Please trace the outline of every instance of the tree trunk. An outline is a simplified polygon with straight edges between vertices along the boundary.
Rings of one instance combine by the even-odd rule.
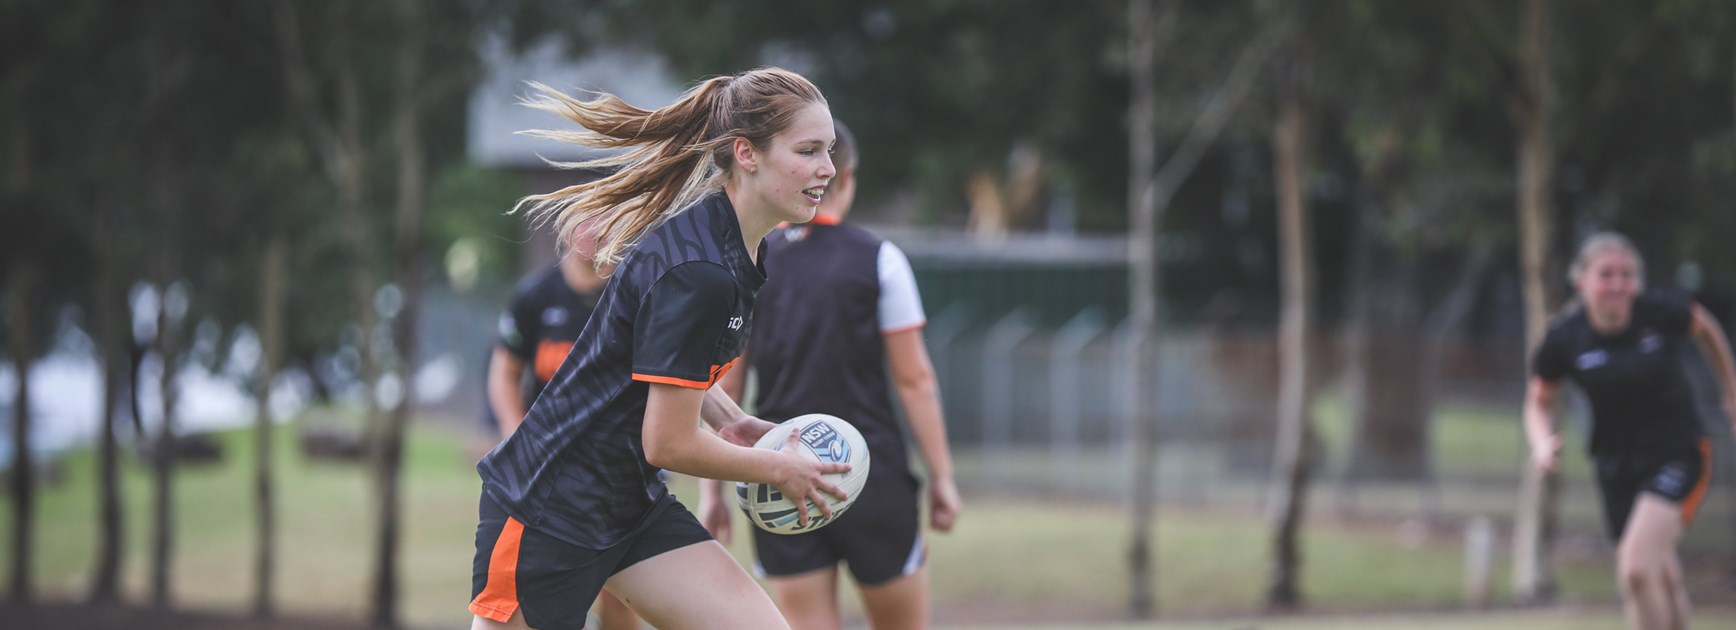
[[[160,287],[157,327],[157,351],[161,367],[160,384],[162,411],[152,454],[154,492],[151,578],[151,606],[164,610],[171,606],[174,512],[173,473],[177,457],[175,422],[176,407],[178,403],[177,368],[179,353],[178,316],[171,315],[170,297],[172,284],[168,273]],[[167,269],[175,268],[170,264]]]
[[[132,358],[134,346],[130,310],[118,262],[112,259],[98,260],[99,276],[94,286],[93,307],[103,378],[103,398],[98,416],[99,436],[97,461],[99,530],[90,597],[94,604],[111,604],[119,601],[120,566],[125,554],[124,509],[120,476],[120,454],[117,443],[117,410],[122,406],[122,396],[137,399],[126,391],[136,372]],[[110,242],[114,232],[111,219],[100,219],[95,230],[96,242]],[[142,430],[134,433],[135,440],[144,441]]]
[[[373,623],[381,627],[396,627],[398,546],[400,535],[401,503],[399,486],[404,435],[414,400],[413,390],[422,282],[418,264],[422,251],[421,225],[426,203],[427,176],[426,149],[423,135],[420,83],[423,77],[423,32],[417,1],[400,0],[396,5],[404,32],[397,53],[398,100],[394,131],[398,159],[395,274],[403,294],[403,305],[396,318],[397,371],[402,391],[381,432],[376,454],[378,501]]]
[[[1389,245],[1372,242],[1369,246],[1373,259],[1365,298],[1358,303],[1362,310],[1356,317],[1362,328],[1354,362],[1362,370],[1356,390],[1358,397],[1352,406],[1353,418],[1351,476],[1360,479],[1421,481],[1427,479],[1431,469],[1426,410],[1421,400],[1424,372],[1418,359],[1424,348],[1418,338],[1420,328],[1419,265],[1415,259]]]
[[[13,260],[6,295],[8,342],[15,379],[12,426],[13,461],[11,467],[11,489],[13,524],[10,598],[14,603],[29,604],[33,599],[33,534],[35,502],[33,476],[34,463],[30,437],[31,405],[29,382],[30,368],[35,356],[33,341],[38,333],[31,317],[32,301],[38,279],[35,262],[27,260]]]
[[[1129,67],[1131,86],[1129,108],[1130,167],[1129,214],[1129,282],[1132,359],[1130,374],[1130,444],[1133,469],[1129,557],[1130,577],[1130,614],[1137,620],[1151,617],[1155,609],[1151,546],[1153,523],[1155,408],[1151,384],[1156,383],[1155,354],[1160,277],[1155,251],[1156,232],[1159,225],[1157,123],[1157,84],[1156,65],[1160,48],[1173,25],[1176,8],[1172,1],[1157,8],[1152,0],[1131,0],[1129,6]]]
[[[255,558],[255,586],[252,609],[255,616],[265,617],[273,614],[273,593],[275,562],[275,527],[274,485],[272,473],[273,437],[274,429],[270,406],[271,386],[283,360],[284,334],[283,315],[287,281],[288,240],[281,232],[275,232],[267,245],[261,272],[261,289],[258,319],[262,356],[255,387],[257,410],[255,426],[255,503],[257,523]]]
[[[286,88],[295,116],[301,121],[319,155],[322,168],[338,194],[341,211],[340,227],[342,240],[353,268],[350,278],[351,299],[357,309],[358,341],[358,378],[363,389],[366,431],[377,431],[381,414],[376,394],[380,366],[375,353],[376,312],[374,305],[375,281],[371,261],[377,246],[369,224],[367,148],[363,138],[363,113],[361,81],[353,64],[339,65],[335,70],[337,89],[331,95],[321,95],[316,86],[314,70],[304,50],[296,0],[279,0],[275,6],[275,23]],[[322,106],[326,96],[335,104],[335,112],[327,113]]]
[[[1519,131],[1517,200],[1526,323],[1527,348],[1535,348],[1545,332],[1553,299],[1551,287],[1555,286],[1550,243],[1554,230],[1554,211],[1550,191],[1554,167],[1551,131],[1555,97],[1552,75],[1550,10],[1548,0],[1527,0],[1524,8],[1520,47],[1523,86],[1515,111]],[[1534,466],[1522,465],[1522,482],[1514,535],[1513,585],[1515,598],[1522,603],[1541,603],[1553,600],[1556,590],[1552,549],[1555,535],[1558,474],[1537,472]]]
[[[1280,333],[1280,390],[1278,399],[1276,452],[1269,495],[1269,517],[1273,530],[1273,565],[1267,596],[1267,607],[1287,611],[1300,607],[1302,599],[1298,582],[1301,567],[1300,534],[1305,511],[1311,468],[1313,432],[1308,413],[1310,404],[1308,340],[1310,330],[1314,279],[1312,249],[1305,192],[1307,119],[1303,99],[1307,70],[1304,50],[1297,50],[1281,79],[1280,98],[1273,137],[1280,228],[1282,297]]]
[[[1129,211],[1129,317],[1132,330],[1131,349],[1134,361],[1127,377],[1132,385],[1130,444],[1133,480],[1131,485],[1130,606],[1134,618],[1147,618],[1153,613],[1151,551],[1157,409],[1154,397],[1159,378],[1157,371],[1162,290],[1156,246],[1157,233],[1167,206],[1243,102],[1282,32],[1282,27],[1268,26],[1240,54],[1221,86],[1199,114],[1183,140],[1159,169],[1157,139],[1157,61],[1174,28],[1178,2],[1169,0],[1156,7],[1151,0],[1129,0],[1130,142]]]

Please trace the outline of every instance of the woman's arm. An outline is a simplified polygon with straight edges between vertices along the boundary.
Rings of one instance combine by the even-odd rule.
[[[883,336],[891,375],[914,437],[922,453],[930,475],[930,526],[939,531],[951,531],[962,506],[954,478],[943,413],[938,394],[938,387],[931,361],[918,328],[897,332]]]
[[[710,391],[652,382],[642,428],[646,461],[655,466],[691,476],[772,484],[797,505],[800,523],[807,524],[808,517],[804,503],[795,497],[811,499],[828,518],[832,510],[824,493],[843,499],[847,496],[840,488],[824,479],[823,474],[847,472],[850,467],[847,463],[826,463],[805,459],[795,454],[794,445],[799,436],[792,434],[788,453],[733,445],[698,424],[703,406],[714,405],[713,397],[728,398],[719,392],[714,396]],[[735,425],[751,419],[730,401],[726,407],[734,408]],[[713,413],[729,414],[727,409],[714,409]]]
[[[487,372],[487,393],[490,406],[498,422],[503,439],[510,436],[522,422],[526,413],[520,389],[526,362],[504,347],[497,346],[493,350]]]
[[[1728,420],[1736,431],[1736,367],[1733,363],[1731,349],[1721,326],[1714,316],[1700,305],[1696,303],[1691,306],[1692,318],[1690,326],[1690,334],[1701,349],[1717,376],[1722,394],[1722,404]]]
[[[1543,472],[1550,472],[1555,469],[1563,441],[1554,428],[1554,408],[1560,387],[1559,382],[1546,380],[1537,376],[1532,376],[1528,383],[1523,413],[1525,431],[1531,454],[1531,461],[1534,467]]]

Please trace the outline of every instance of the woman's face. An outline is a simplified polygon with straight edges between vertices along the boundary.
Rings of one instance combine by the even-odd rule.
[[[1639,288],[1638,268],[1633,256],[1628,252],[1618,249],[1607,249],[1592,255],[1576,280],[1577,288],[1583,301],[1591,308],[1605,315],[1621,320],[1630,312]]]
[[[789,127],[772,137],[764,151],[755,151],[757,160],[747,179],[764,207],[770,210],[775,220],[804,223],[812,219],[835,172],[830,153],[835,137],[831,114],[823,104],[809,104],[797,113]]]

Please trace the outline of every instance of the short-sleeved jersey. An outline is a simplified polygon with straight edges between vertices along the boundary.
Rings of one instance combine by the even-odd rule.
[[[585,548],[606,548],[630,534],[657,503],[674,500],[644,455],[642,429],[650,382],[703,389],[712,386],[737,360],[750,332],[754,298],[766,275],[746,250],[734,208],[722,192],[706,196],[647,234],[617,269],[604,290],[594,315],[543,395],[533,403],[521,427],[477,464],[487,493],[512,516],[526,525]]]
[[[1628,328],[1608,337],[1593,330],[1583,307],[1576,307],[1555,319],[1531,361],[1533,374],[1550,382],[1569,377],[1587,394],[1593,415],[1590,449],[1594,455],[1607,456],[1670,452],[1692,446],[1701,433],[1688,381],[1681,366],[1681,346],[1686,343],[1691,321],[1691,303],[1686,295],[1677,292],[1649,291],[1636,298]]]
[[[500,317],[498,344],[532,367],[532,387],[524,393],[527,408],[552,378],[574,345],[600,299],[600,292],[579,292],[567,283],[558,264],[530,276],[518,286],[508,308]]]
[[[863,230],[819,217],[808,225],[780,228],[768,236],[767,268],[770,279],[759,294],[755,326],[746,360],[759,377],[755,411],[762,418],[777,422],[805,413],[828,413],[848,420],[865,436],[875,460],[874,471],[907,469],[907,456],[890,397],[883,335],[919,328],[926,322],[909,262],[897,247]]]

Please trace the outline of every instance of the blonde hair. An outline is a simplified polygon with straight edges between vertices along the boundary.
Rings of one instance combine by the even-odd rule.
[[[523,105],[558,114],[584,127],[582,131],[527,130],[519,133],[599,148],[628,148],[617,155],[580,162],[547,161],[559,169],[599,169],[609,174],[597,180],[519,199],[514,212],[526,207],[538,226],[551,220],[562,248],[575,244],[586,229],[596,229],[595,264],[599,267],[615,264],[650,230],[723,183],[734,164],[731,151],[735,139],[743,139],[764,150],[773,136],[787,128],[804,105],[827,104],[817,87],[797,73],[770,67],[707,79],[687,90],[673,103],[650,112],[631,105],[611,94],[601,93],[592,100],[580,100],[539,83],[529,83],[539,93]]]
[[[1635,272],[1636,288],[1644,290],[1644,259],[1630,240],[1622,234],[1611,231],[1595,233],[1583,241],[1569,268],[1568,279],[1577,286],[1578,277],[1589,267],[1594,256],[1611,251],[1619,251],[1628,254],[1635,262]]]

